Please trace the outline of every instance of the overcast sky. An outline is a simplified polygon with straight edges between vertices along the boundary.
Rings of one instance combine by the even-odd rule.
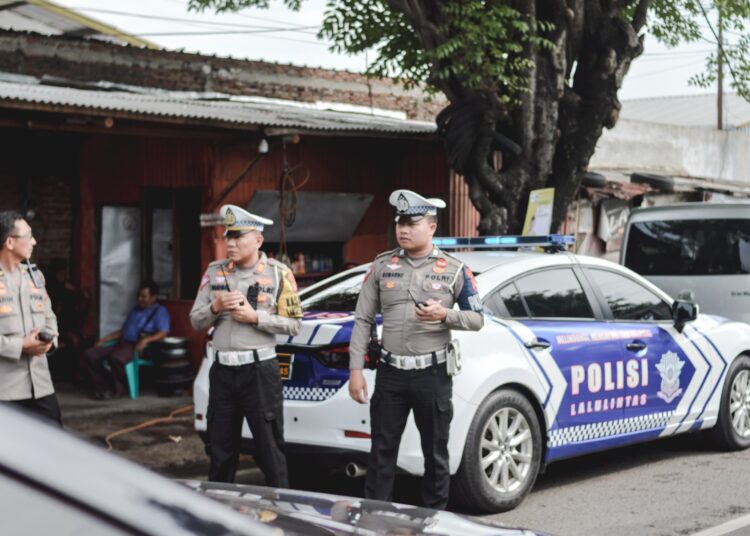
[[[328,51],[328,44],[317,40],[315,35],[323,17],[326,0],[305,0],[303,11],[296,13],[285,9],[280,0],[273,1],[270,10],[248,9],[236,14],[216,15],[211,12],[199,14],[187,11],[187,0],[54,0],[58,3],[170,49],[182,49],[186,51],[311,66],[362,71],[366,65],[366,55],[352,56],[334,54]],[[710,43],[700,43],[671,50],[649,38],[646,43],[646,51],[632,66],[620,95],[621,99],[706,93],[711,91],[689,86],[687,82],[690,76],[702,71],[705,57],[712,47]]]

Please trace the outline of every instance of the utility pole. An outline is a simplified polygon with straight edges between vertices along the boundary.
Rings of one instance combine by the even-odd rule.
[[[718,25],[718,70],[717,83],[718,87],[717,104],[717,130],[723,130],[723,70],[724,66],[723,49],[723,36],[721,14],[719,14]]]

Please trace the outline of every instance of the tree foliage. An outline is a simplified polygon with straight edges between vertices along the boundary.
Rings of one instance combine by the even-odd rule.
[[[482,215],[481,232],[519,231],[526,196],[531,189],[548,186],[557,188],[553,224],[559,223],[581,180],[603,128],[613,128],[621,108],[616,94],[633,60],[641,54],[646,31],[668,46],[701,41],[715,44],[717,52],[707,55],[705,69],[691,78],[692,83],[706,88],[715,82],[719,57],[727,67],[730,87],[750,101],[750,0],[367,0],[329,0],[319,37],[331,41],[333,51],[348,53],[375,51],[376,57],[367,70],[370,76],[398,78],[408,85],[418,84],[446,95],[451,105],[437,118],[440,131],[445,138],[451,167],[466,177],[472,201]],[[269,0],[189,0],[190,9],[229,12],[251,7],[267,8]],[[502,169],[492,167],[492,154],[499,149],[504,156]],[[305,0],[280,0],[290,9],[301,10]],[[726,41],[718,46],[719,27]]]

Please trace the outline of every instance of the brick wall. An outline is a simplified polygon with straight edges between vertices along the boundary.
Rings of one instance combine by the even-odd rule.
[[[34,260],[42,267],[46,267],[53,258],[70,259],[73,224],[73,210],[72,201],[73,197],[71,179],[52,175],[36,179],[32,183],[32,207],[37,207],[31,224],[38,244],[34,254]]]
[[[0,211],[14,210],[19,211],[21,200],[20,196],[19,179],[14,174],[8,173],[5,171],[0,171]]]
[[[443,98],[427,101],[423,92],[406,89],[390,80],[369,80],[361,74],[345,71],[225,58],[173,51],[148,49],[65,36],[45,36],[37,34],[0,30],[0,71],[39,77],[45,75],[90,82],[103,81],[173,90],[194,91],[210,91],[234,94],[260,96],[308,102],[323,101],[340,102],[406,112],[410,118],[432,120],[445,104]]]
[[[0,145],[4,149],[2,167],[0,174],[0,210],[15,210],[20,212],[27,209],[35,212],[30,221],[37,244],[32,259],[43,268],[55,257],[71,260],[74,215],[76,210],[74,204],[77,197],[79,139],[76,135],[29,132],[14,130],[0,130]]]
[[[33,261],[45,268],[51,260],[58,257],[68,260],[71,254],[71,245],[73,224],[72,189],[71,179],[57,176],[49,176],[31,180],[31,195],[29,208],[36,211],[30,222],[38,244],[34,251]],[[26,189],[25,179],[3,174],[0,178],[0,210],[12,210],[21,211]]]

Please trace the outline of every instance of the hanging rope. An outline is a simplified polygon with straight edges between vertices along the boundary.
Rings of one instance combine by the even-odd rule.
[[[279,210],[280,231],[279,260],[287,265],[291,265],[286,246],[286,229],[295,223],[297,212],[297,191],[301,189],[309,180],[311,175],[308,169],[305,172],[305,176],[299,184],[295,181],[295,175],[301,168],[301,164],[297,164],[293,166],[289,164],[286,144],[286,140],[282,140],[282,152],[283,168],[279,182],[279,193],[280,197]]]

